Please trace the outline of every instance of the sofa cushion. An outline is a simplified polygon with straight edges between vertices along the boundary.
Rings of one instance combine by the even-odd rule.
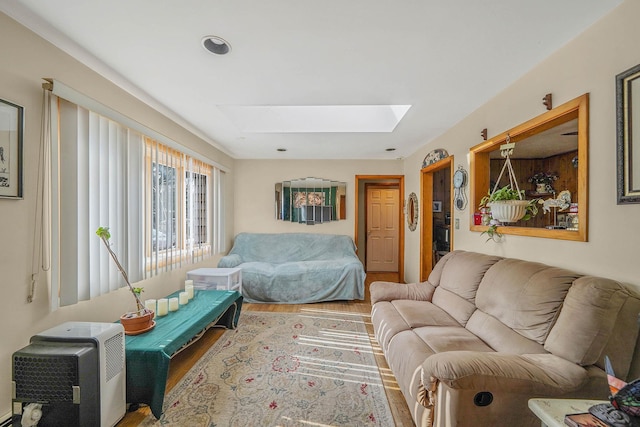
[[[514,259],[503,259],[488,269],[478,289],[476,297],[476,304],[477,308],[494,317],[505,325],[523,336],[539,343],[543,344],[556,318],[565,296],[578,275],[565,269],[550,267],[542,264]]]
[[[435,286],[439,286],[442,275],[449,261],[453,261],[452,266],[457,265],[459,269],[464,264],[464,270],[470,269],[473,265],[481,271],[479,279],[481,279],[482,275],[489,267],[502,258],[501,257],[459,250],[456,250],[448,253],[438,261],[431,271],[428,280]],[[454,276],[449,275],[449,278],[455,281]],[[472,263],[467,266],[467,261]],[[453,273],[452,270],[449,274]]]
[[[427,357],[434,354],[432,349],[419,337],[412,330],[406,330],[400,332],[393,336],[385,354],[385,357],[392,372],[412,412],[419,406],[419,398],[423,388],[421,381],[421,365]]]
[[[390,339],[400,331],[409,330],[415,328],[429,325],[460,326],[450,315],[440,308],[427,301],[403,300],[395,300],[391,302],[381,301],[375,304],[372,310],[372,320],[376,333],[377,338],[384,352],[388,346]]]
[[[486,271],[501,258],[482,254],[462,251],[456,251],[448,254],[438,263],[429,278],[429,282],[436,286],[432,300],[437,305],[442,308],[455,318],[461,325],[465,325],[467,321],[475,309],[475,300],[478,287]],[[440,263],[444,264],[440,269]]]
[[[429,302],[422,301],[400,300],[396,300],[391,302],[394,307],[403,318],[410,328],[416,328],[424,326],[461,326],[454,318],[441,308]]]
[[[460,340],[477,352],[489,352],[493,351],[461,326],[426,326],[415,329],[402,331],[393,336],[385,354],[386,358],[403,393],[410,406],[418,405],[422,388],[421,379],[421,366],[425,359],[441,351],[451,350],[460,346]]]
[[[432,349],[436,353],[438,353],[463,349],[470,351],[483,352],[493,352],[494,350],[470,331],[459,326],[425,326],[414,329],[414,333]]]
[[[618,283],[612,280],[587,276],[577,280],[569,291],[564,301],[564,306],[556,323],[553,327],[544,346],[547,351],[581,365],[590,365],[596,363],[609,338],[614,326],[618,315],[630,293]]]
[[[496,351],[514,354],[522,354],[545,353],[543,345],[529,339],[514,331],[492,316],[480,310],[476,310],[466,324],[466,328],[485,342]]]
[[[626,300],[620,312],[613,329],[616,333],[611,333],[596,365],[602,369],[605,368],[605,356],[609,357],[612,366],[617,377],[629,381],[640,377],[637,367],[640,361],[633,358],[634,353],[640,355],[640,341],[638,341],[639,326],[640,296],[630,291],[630,296]],[[611,357],[614,353],[617,357]],[[632,361],[636,362],[632,365]]]
[[[425,359],[422,365],[422,382],[427,389],[434,389],[432,382],[442,382],[453,388],[483,390],[494,392],[506,390],[514,394],[523,394],[547,396],[556,396],[571,392],[581,387],[588,379],[588,371],[562,358],[551,354],[521,355],[514,355],[496,352],[478,352],[463,350],[435,354]]]
[[[410,283],[409,284],[378,281],[371,283],[369,288],[370,292],[370,297],[372,306],[379,301],[388,301],[404,299],[409,300],[414,300],[431,301],[435,288],[430,282]]]

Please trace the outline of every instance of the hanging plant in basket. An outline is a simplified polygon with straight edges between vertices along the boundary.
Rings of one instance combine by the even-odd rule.
[[[492,218],[502,223],[507,223],[516,222],[520,220],[527,220],[536,215],[538,211],[537,203],[539,199],[527,200],[524,199],[524,190],[515,190],[507,185],[482,198],[480,204],[480,208],[489,208]]]
[[[488,210],[491,217],[488,230],[481,234],[488,234],[490,240],[495,240],[503,236],[497,231],[497,227],[503,223],[509,223],[516,222],[520,220],[527,220],[536,215],[538,211],[537,205],[541,199],[526,200],[524,197],[524,191],[518,188],[517,179],[510,161],[510,155],[512,154],[515,144],[510,143],[509,135],[507,135],[506,144],[501,147],[501,154],[505,158],[505,162],[500,174],[492,191],[481,199],[479,207],[481,211]],[[506,169],[510,184],[498,189],[498,184]]]
[[[489,228],[480,235],[486,234],[490,237],[486,241],[492,240],[497,241],[503,235],[497,231],[497,227],[505,223],[516,222],[520,220],[528,220],[537,214],[539,199],[527,200],[524,199],[524,190],[515,190],[508,185],[490,193],[482,198],[479,206],[481,210],[486,208],[490,214]]]

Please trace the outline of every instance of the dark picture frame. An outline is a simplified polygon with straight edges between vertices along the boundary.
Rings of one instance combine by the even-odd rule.
[[[621,73],[616,76],[616,120],[617,184],[617,204],[640,203],[640,131],[634,133],[634,122],[640,130],[640,64]]]
[[[0,99],[0,198],[19,199],[23,199],[23,151],[24,129],[24,107],[5,100]]]

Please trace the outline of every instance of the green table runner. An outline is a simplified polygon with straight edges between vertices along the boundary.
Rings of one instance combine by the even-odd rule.
[[[126,365],[126,387],[128,403],[145,403],[149,405],[154,416],[159,419],[162,414],[164,395],[171,356],[211,323],[233,329],[237,324],[242,304],[242,296],[236,291],[196,290],[193,299],[186,305],[180,306],[179,310],[164,316],[155,318],[156,326],[151,331],[135,336],[127,335],[125,339]],[[166,297],[178,297],[180,290]]]

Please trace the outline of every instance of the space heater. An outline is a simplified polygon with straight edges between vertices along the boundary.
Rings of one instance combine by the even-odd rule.
[[[12,357],[12,415],[13,427],[21,427],[23,417],[39,418],[36,423],[26,424],[41,427],[66,426],[91,427],[111,427],[116,425],[126,412],[126,387],[124,331],[120,323],[67,322],[31,337],[29,345],[15,352]]]

